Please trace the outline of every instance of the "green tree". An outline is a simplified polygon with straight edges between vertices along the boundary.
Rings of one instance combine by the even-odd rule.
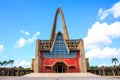
[[[91,70],[98,69],[98,66],[90,66],[90,68]]]
[[[2,67],[3,66],[3,62],[0,62],[0,66]]]
[[[14,62],[14,60],[10,60],[9,59],[8,64],[11,64],[11,68]]]
[[[118,64],[116,63],[120,63],[119,62],[117,58],[112,58],[112,63],[116,64],[113,66],[116,66]]]
[[[3,61],[3,63],[4,66],[5,68],[8,63],[5,59],[5,61]]]
[[[21,66],[17,67],[20,69],[25,69]]]

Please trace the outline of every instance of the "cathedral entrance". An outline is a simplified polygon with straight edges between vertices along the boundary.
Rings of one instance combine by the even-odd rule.
[[[67,71],[67,65],[65,63],[61,62],[57,62],[53,67],[53,72],[56,73],[66,73]]]

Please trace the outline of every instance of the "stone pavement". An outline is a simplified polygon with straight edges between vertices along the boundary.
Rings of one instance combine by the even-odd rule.
[[[105,77],[99,76],[89,73],[33,73],[20,77],[0,77],[0,80],[120,80],[120,77]]]

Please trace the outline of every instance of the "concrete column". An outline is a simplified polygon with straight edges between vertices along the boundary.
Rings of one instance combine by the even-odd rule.
[[[55,16],[52,30],[50,38],[50,40],[54,40],[56,32],[56,27],[58,14],[60,13],[61,19],[62,17],[62,25],[64,33],[64,38],[65,40],[69,40],[69,38],[67,29],[64,17],[63,13],[60,7],[59,7],[56,12]]]
[[[87,72],[86,62],[85,55],[84,46],[84,42],[81,38],[79,42],[78,48],[80,51],[79,60],[80,68],[80,72],[83,73]]]
[[[36,43],[36,49],[35,53],[34,66],[34,71],[35,73],[39,73],[40,71],[40,64],[41,66],[40,61],[40,40],[37,40]]]
[[[115,73],[113,68],[112,71],[113,76],[115,76]]]
[[[89,58],[85,58],[86,60],[86,64],[87,70],[90,70],[89,63]]]
[[[103,76],[105,76],[105,69],[103,67]]]
[[[31,66],[31,70],[34,70],[34,57],[32,60]]]

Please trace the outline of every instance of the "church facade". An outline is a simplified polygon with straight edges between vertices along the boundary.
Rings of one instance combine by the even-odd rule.
[[[70,39],[68,33],[64,17],[63,13],[61,9],[62,8],[58,8],[55,15],[52,31],[50,37],[50,39],[48,40],[42,40],[38,39],[36,42],[36,46],[35,57],[36,58],[32,59],[32,71],[33,69],[35,73],[71,73],[82,72],[86,72],[87,70],[85,54],[84,47],[84,43],[82,39]],[[61,32],[57,32],[56,34],[56,30],[57,18],[58,15],[59,13],[62,18],[62,21],[63,33]]]

